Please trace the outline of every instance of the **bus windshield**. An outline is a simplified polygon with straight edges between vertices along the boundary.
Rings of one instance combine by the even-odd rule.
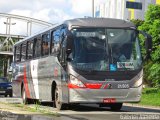
[[[73,67],[80,70],[89,71],[118,71],[135,70],[140,69],[142,64],[140,49],[140,47],[136,31],[132,29],[123,29],[97,28],[75,28],[71,30],[74,37],[74,44],[72,54],[71,52],[70,56],[72,60],[71,63]]]

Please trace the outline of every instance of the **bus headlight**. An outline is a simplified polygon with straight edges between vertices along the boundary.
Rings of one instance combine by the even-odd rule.
[[[141,78],[134,83],[133,87],[139,87],[141,84],[142,86],[143,78],[142,76]]]

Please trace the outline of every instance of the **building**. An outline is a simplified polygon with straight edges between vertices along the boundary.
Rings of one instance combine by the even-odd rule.
[[[144,16],[149,4],[160,4],[160,0],[103,0],[106,2],[96,6],[95,13],[95,17],[99,17],[114,18],[127,20],[134,19],[139,19],[144,20]]]

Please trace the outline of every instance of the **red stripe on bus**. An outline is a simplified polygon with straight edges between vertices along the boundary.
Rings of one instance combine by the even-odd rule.
[[[30,92],[29,91],[27,78],[26,71],[26,65],[24,65],[24,79],[25,91],[28,99],[29,97],[30,99]]]
[[[108,88],[109,84],[106,84],[104,87],[104,89]]]
[[[87,83],[84,85],[88,88],[93,89],[100,89],[102,85],[103,84],[97,83]]]

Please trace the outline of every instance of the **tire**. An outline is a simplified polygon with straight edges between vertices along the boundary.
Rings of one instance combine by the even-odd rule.
[[[55,93],[54,96],[55,94],[54,98],[55,96],[54,104],[57,110],[62,110],[66,108],[66,104],[62,103],[60,100],[60,96],[59,91],[57,86],[55,89]]]
[[[4,95],[6,97],[9,95]]]
[[[115,103],[110,105],[111,110],[115,111],[119,111],[122,107],[123,103]]]
[[[25,88],[23,86],[22,91],[22,97],[21,95],[23,103],[23,104],[27,104],[28,102],[25,91]]]

